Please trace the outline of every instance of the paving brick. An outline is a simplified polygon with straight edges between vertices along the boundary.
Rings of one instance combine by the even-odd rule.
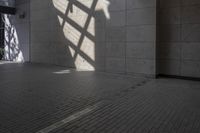
[[[55,73],[67,69],[62,67],[34,64],[7,64],[3,65],[0,65],[0,71],[1,75],[0,80],[0,132],[4,133],[35,133],[49,126],[76,114],[83,114],[80,112],[90,107],[98,104],[98,106],[90,112],[70,121],[63,125],[58,127],[49,133],[104,133],[134,133],[132,132],[141,133],[199,133],[200,131],[200,110],[199,106],[200,84],[199,82],[171,79],[149,79],[137,78],[125,76],[94,72],[79,72],[70,69],[68,73]]]

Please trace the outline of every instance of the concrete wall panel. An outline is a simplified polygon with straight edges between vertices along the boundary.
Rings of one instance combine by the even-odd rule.
[[[199,67],[200,57],[199,49],[200,35],[200,21],[199,17],[200,13],[200,4],[199,0],[160,0],[159,8],[157,9],[159,13],[158,16],[159,27],[158,25],[159,32],[159,36],[157,46],[158,70],[160,74],[174,75],[183,76],[196,77],[200,77]]]

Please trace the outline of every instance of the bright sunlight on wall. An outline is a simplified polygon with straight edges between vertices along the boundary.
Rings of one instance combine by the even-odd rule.
[[[20,62],[24,62],[24,59],[22,51],[20,50],[20,46],[19,42],[18,35],[16,28],[12,23],[10,19],[10,15],[4,15],[5,27],[5,46],[4,50],[5,48],[4,55],[4,60]]]
[[[65,38],[71,42],[71,44],[67,44],[70,51],[71,55],[74,60],[74,63],[77,69],[95,70],[95,68],[92,62],[95,62],[95,43],[94,39],[96,35],[95,26],[95,15],[94,15],[96,11],[102,11],[107,19],[110,19],[110,15],[108,10],[109,4],[110,4],[108,0],[56,0],[52,0],[54,6],[59,12],[59,14],[57,15],[60,25],[62,28]],[[78,4],[80,6],[75,6]],[[81,9],[78,7],[82,7]]]

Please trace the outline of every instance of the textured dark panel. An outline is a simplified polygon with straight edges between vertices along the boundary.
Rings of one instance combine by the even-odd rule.
[[[9,7],[1,6],[0,7],[0,13],[11,14],[15,15],[14,14],[16,13],[16,8]]]

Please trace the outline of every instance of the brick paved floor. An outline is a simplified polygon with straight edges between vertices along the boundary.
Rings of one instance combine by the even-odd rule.
[[[78,72],[71,70],[66,70],[62,67],[44,65],[28,64],[0,64],[0,133],[34,133],[46,128],[56,123],[57,127],[49,133],[79,133],[83,132],[88,133],[129,133],[200,133],[200,82],[182,80],[168,79],[162,79],[154,80],[139,78],[135,78],[126,76],[91,72]],[[58,124],[64,119],[66,124]]]

